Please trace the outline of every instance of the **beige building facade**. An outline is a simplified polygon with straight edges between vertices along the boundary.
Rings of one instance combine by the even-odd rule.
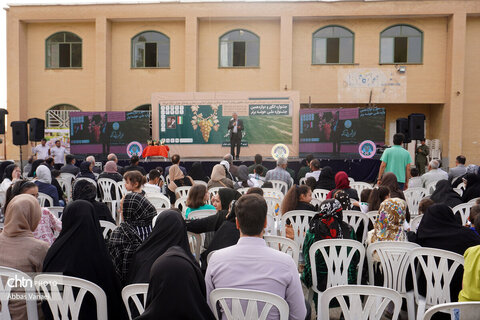
[[[69,105],[83,111],[127,111],[149,103],[153,92],[293,91],[299,91],[301,107],[362,107],[369,103],[386,108],[386,140],[388,144],[395,119],[414,113],[426,114],[426,139],[441,139],[443,158],[452,166],[457,155],[465,154],[468,163],[480,163],[480,130],[477,124],[480,120],[480,92],[477,88],[480,78],[480,1],[459,1],[383,1],[297,2],[226,2],[184,3],[12,6],[7,9],[7,96],[8,121],[25,120],[32,117],[45,118],[47,110],[60,105]],[[221,38],[236,29],[258,36],[258,63],[252,66],[222,66]],[[155,67],[137,67],[132,57],[135,49],[132,39],[147,31],[159,32],[169,39],[169,66]],[[352,61],[316,63],[315,59],[323,59],[314,39],[316,32],[325,28],[339,27],[352,33]],[[81,66],[63,68],[48,65],[47,41],[51,36],[62,32],[72,33],[81,39]],[[395,26],[407,26],[421,36],[420,48],[415,60],[396,61],[402,45],[411,57],[414,47],[401,39],[392,40],[394,61],[381,61],[388,52],[382,39],[386,31]],[[18,159],[19,153],[7,131],[7,158]],[[344,48],[335,40],[327,40],[326,56],[338,54],[327,48]],[[366,83],[358,82],[359,78],[365,79]]]

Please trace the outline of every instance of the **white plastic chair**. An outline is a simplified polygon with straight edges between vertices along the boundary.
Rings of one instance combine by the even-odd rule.
[[[52,213],[59,219],[61,219],[61,214],[63,213],[64,207],[58,206],[51,206],[46,208]]]
[[[170,178],[168,174],[165,178],[166,181],[166,185],[170,184]]]
[[[370,211],[366,213],[366,214],[372,223],[372,224],[376,224],[375,223],[379,215],[379,212],[377,211]]]
[[[203,237],[199,234],[194,233],[190,232],[187,232],[188,239],[191,252],[194,256],[197,262],[200,260],[200,256],[201,250],[204,244],[204,237]]]
[[[277,235],[277,231],[275,218],[272,215],[268,214],[266,216],[267,223],[267,227],[263,230],[265,231],[265,235]]]
[[[461,183],[457,185],[457,188],[462,189],[460,190],[465,191],[466,187],[465,183],[463,182],[461,182]]]
[[[322,201],[326,200],[326,198],[327,194],[331,191],[324,189],[314,189],[312,193],[312,198],[318,199],[318,200],[322,202]]]
[[[78,319],[83,300],[87,292],[93,295],[96,302],[97,319],[102,320],[108,318],[107,313],[107,299],[104,291],[97,285],[89,281],[82,279],[73,277],[49,274],[40,274],[35,277],[35,284],[39,292],[44,295],[53,316],[54,320],[65,319],[70,319],[74,320]],[[75,296],[73,288],[79,288],[78,292]]]
[[[454,191],[461,196],[463,195],[463,189],[457,188],[453,188]]]
[[[127,311],[129,319],[131,320],[132,316],[129,301],[131,298],[140,316],[145,310],[147,294],[149,285],[148,283],[138,283],[134,284],[128,285],[123,288],[121,293],[123,301]],[[143,301],[140,300],[140,295],[143,295]]]
[[[305,236],[306,232],[309,228],[309,223],[310,219],[314,217],[316,213],[312,211],[302,210],[294,210],[285,213],[281,218],[282,225],[281,234],[284,237],[286,237],[286,221],[289,220],[294,232],[294,240],[298,245],[301,251],[302,250]]]
[[[382,270],[383,278],[383,286],[397,291],[407,301],[408,315],[408,319],[415,319],[415,307],[414,294],[413,290],[407,291],[406,286],[406,279],[408,271],[410,268],[410,251],[421,246],[414,243],[401,241],[380,241],[370,244],[367,248],[367,256],[369,275],[369,281],[370,285],[374,285],[374,252],[380,261],[380,269]]]
[[[267,212],[278,220],[278,218],[280,213],[281,205],[281,200],[275,197],[264,197],[265,200],[267,204],[268,210]]]
[[[354,178],[350,177],[348,177],[348,179],[350,183],[350,184],[355,182]]]
[[[270,180],[268,181],[272,183],[274,189],[279,190],[284,196],[288,191],[288,185],[285,181],[279,180]]]
[[[478,198],[474,198],[468,201],[467,203],[470,204],[475,205],[477,200],[479,200],[480,198],[480,197],[476,197]]]
[[[178,187],[175,189],[175,193],[177,197],[187,197],[188,195],[189,189],[190,191],[191,186],[180,186],[182,187]]]
[[[96,186],[97,186],[97,184],[95,180],[87,177],[79,177],[75,178],[75,179],[73,183],[73,185],[77,182],[75,181],[85,180],[91,183]]]
[[[170,201],[167,197],[160,193],[156,192],[157,193],[146,193],[145,196],[151,203],[155,208],[157,211],[157,213],[170,208],[171,206]]]
[[[416,232],[423,217],[423,215],[419,215],[417,216],[412,218],[410,222],[410,231]]]
[[[265,241],[269,247],[280,251],[290,255],[295,262],[298,268],[298,263],[299,259],[300,249],[297,243],[294,241],[285,237],[270,235],[264,235],[263,237]]]
[[[264,193],[264,197],[273,197],[278,199],[281,201],[282,201],[284,197],[283,192],[282,194],[279,190],[272,188],[262,188],[262,189]]]
[[[238,192],[243,195],[247,193],[249,189],[248,187],[245,187],[237,189],[237,193]]]
[[[114,224],[108,221],[103,220],[99,220],[100,225],[103,230],[102,229],[102,234],[104,238],[104,239],[108,239],[113,231],[114,230],[115,230],[117,226]]]
[[[300,178],[299,181],[299,185],[304,185],[306,180],[306,178],[304,177],[302,178]]]
[[[343,213],[343,221],[350,225],[354,230],[356,234],[361,224],[363,226],[362,239],[356,239],[364,244],[365,244],[367,239],[368,225],[369,221],[369,217],[363,213],[359,211],[348,210],[344,210]]]
[[[329,305],[331,300],[336,299],[339,303],[340,307],[345,319],[366,320],[380,320],[387,306],[392,302],[394,306],[392,319],[395,320],[398,318],[402,304],[402,299],[399,293],[391,289],[380,287],[357,285],[343,285],[332,287],[325,290],[321,296],[319,303],[319,313],[317,319],[325,320],[330,319],[329,312]],[[348,303],[345,298],[348,297]],[[362,297],[365,297],[362,302]]]
[[[63,192],[67,197],[67,202],[70,202],[72,199],[72,185],[71,181],[67,181],[67,179],[64,179],[60,177],[56,179],[57,180]]]
[[[470,211],[471,207],[475,204],[470,203],[466,203],[455,206],[452,210],[455,215],[458,211],[459,212],[461,217],[462,223],[463,226],[467,225],[468,218],[470,214]]]
[[[351,188],[356,190],[358,195],[359,197],[361,193],[364,189],[372,189],[372,185],[368,183],[364,182],[351,182],[350,185]]]
[[[310,203],[314,206],[318,208],[319,208],[320,205],[322,201],[321,201],[317,199],[312,197],[312,199]]]
[[[438,181],[433,181],[435,182],[431,182],[426,185],[425,188],[427,191],[427,195],[432,195],[436,188],[436,185]]]
[[[209,203],[211,203],[211,199],[218,194],[218,192],[220,188],[221,187],[213,187],[209,189],[208,188],[209,196]]]
[[[186,211],[187,206],[186,205],[187,197],[180,197],[182,198],[178,198],[175,202],[174,207],[181,210],[184,214]]]
[[[73,181],[77,177],[73,174],[69,173],[60,173],[60,178],[70,183],[71,186]]]
[[[111,213],[115,221],[117,221],[117,204],[120,199],[119,191],[118,191],[116,182],[112,179],[106,178],[99,178],[98,181],[98,188],[99,186],[102,202],[103,202],[110,206]],[[112,194],[112,190],[115,195],[115,199],[113,199]]]
[[[157,186],[147,183],[145,184],[144,184],[142,188],[145,193],[151,193],[155,194],[157,193],[161,193],[161,189]]]
[[[0,319],[5,320],[10,320],[11,318],[10,311],[8,307],[10,297],[12,293],[12,289],[14,289],[15,293],[24,294],[27,296],[36,296],[36,290],[34,286],[31,277],[24,273],[16,269],[0,266],[0,301],[1,305],[0,314]],[[38,320],[37,302],[36,299],[30,298],[26,299],[27,317],[28,320]],[[8,285],[11,281],[15,286],[15,279],[22,280],[22,290],[18,292],[19,287]]]
[[[206,209],[202,210],[199,210],[191,211],[188,216],[188,220],[199,219],[205,218],[216,214],[216,210],[212,209]]]
[[[45,207],[54,206],[54,202],[53,198],[46,194],[39,192],[38,194],[38,198],[37,198],[39,202],[40,206],[41,207]]]
[[[197,185],[201,184],[199,185],[204,185],[206,187],[208,186],[207,182],[206,182],[202,180],[194,180],[193,183],[194,181],[193,185]]]
[[[473,301],[469,302],[457,302],[441,304],[432,307],[427,310],[422,320],[430,320],[433,315],[439,311],[444,312],[448,312],[452,314],[452,319],[459,320],[465,320],[478,319],[479,317],[480,305],[480,301]]]
[[[410,188],[406,190],[405,189],[404,193],[409,210],[410,214],[413,215],[418,215],[418,210],[420,201],[425,197],[427,196],[427,190],[423,188]]]
[[[415,299],[418,305],[417,312],[417,320],[421,320],[427,308],[438,304],[450,302],[450,284],[455,272],[459,267],[464,265],[464,257],[456,253],[444,250],[431,248],[414,248],[410,254],[410,262],[412,270],[415,270],[414,274],[418,274],[421,270],[425,276],[426,280],[426,296],[424,297],[419,294],[418,289],[417,278],[413,276]]]
[[[117,183],[117,187],[119,192],[120,198],[123,198],[128,192],[125,187],[125,180],[123,180],[118,182]]]
[[[210,305],[214,314],[217,319],[221,318],[217,309],[217,303],[219,303],[224,315],[227,320],[247,320],[251,319],[260,320],[266,320],[270,311],[274,307],[279,310],[280,320],[288,320],[289,316],[289,307],[286,301],[279,296],[272,293],[254,290],[237,289],[227,288],[214,289],[210,294]],[[243,310],[241,301],[246,301],[247,303],[245,313]],[[262,309],[260,309],[261,304],[264,304]]]

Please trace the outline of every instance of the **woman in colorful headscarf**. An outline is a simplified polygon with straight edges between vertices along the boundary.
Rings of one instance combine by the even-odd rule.
[[[328,199],[332,199],[337,191],[339,190],[343,190],[344,191],[348,194],[349,198],[353,198],[354,199],[359,200],[358,194],[356,190],[351,188],[350,187],[350,181],[349,181],[347,173],[343,171],[339,171],[335,176],[335,189],[331,190],[327,195],[326,198]]]
[[[406,217],[406,213],[407,205],[405,201],[399,198],[389,198],[382,202],[379,209],[379,215],[375,223],[371,241],[371,243],[378,241],[406,241],[406,232],[404,229],[404,224]]]
[[[312,273],[309,252],[310,248],[315,242],[327,239],[351,239],[356,240],[355,233],[352,227],[343,221],[342,211],[342,205],[337,199],[327,199],[320,204],[319,212],[312,218],[309,224],[309,229],[306,234],[302,250],[305,261],[305,266],[301,278],[302,282],[309,288],[313,285],[317,286],[318,290],[325,291],[327,283],[328,269],[321,253],[317,251],[315,256],[318,284],[312,284]],[[349,267],[348,276],[348,284],[356,284],[357,274],[357,266],[359,259],[358,254],[355,254]],[[316,305],[317,303],[317,296],[315,292],[314,299]]]

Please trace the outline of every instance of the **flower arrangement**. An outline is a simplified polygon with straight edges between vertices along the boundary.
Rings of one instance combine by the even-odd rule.
[[[191,109],[194,115],[192,118],[191,122],[193,130],[197,130],[199,127],[202,134],[202,136],[205,142],[208,142],[210,134],[212,128],[217,132],[219,128],[219,121],[217,115],[219,105],[211,105],[212,113],[208,117],[204,117],[202,113],[198,113],[199,109],[199,105],[192,105]]]
[[[148,140],[147,141],[147,145],[150,146],[157,146],[164,145],[165,143],[165,139],[156,140],[152,139]]]

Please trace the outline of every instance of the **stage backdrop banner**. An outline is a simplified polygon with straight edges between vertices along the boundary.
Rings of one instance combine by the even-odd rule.
[[[230,151],[230,133],[228,129],[228,124],[234,111],[243,122],[244,128],[242,132],[242,147],[241,155],[253,155],[257,152],[268,156],[273,145],[280,143],[288,145],[292,152],[298,154],[298,135],[294,137],[299,128],[294,124],[298,124],[298,93],[292,92],[219,92],[215,93],[157,93],[152,95],[153,139],[165,139],[165,143],[173,148],[170,153],[179,153],[185,156],[213,156],[217,157]],[[201,150],[196,145],[204,145]]]
[[[150,138],[150,113],[147,111],[131,111],[129,112],[77,112],[71,114],[70,123],[70,137],[71,153],[76,154],[107,154],[111,152],[121,155],[127,155],[127,145],[133,141],[138,141],[145,147],[147,142]]]
[[[348,108],[326,109],[300,109],[300,154],[303,155],[310,153],[326,153],[333,157],[348,153],[360,157],[358,153],[358,147],[360,143],[366,140],[370,140],[378,144],[384,144],[385,138],[385,108],[368,107],[370,108]]]
[[[65,147],[68,152],[72,152],[70,150],[70,142],[69,129],[67,128],[50,128],[46,127],[44,132],[44,136],[47,140],[47,144],[46,145],[50,148],[54,147],[57,140],[61,140],[61,146]]]

